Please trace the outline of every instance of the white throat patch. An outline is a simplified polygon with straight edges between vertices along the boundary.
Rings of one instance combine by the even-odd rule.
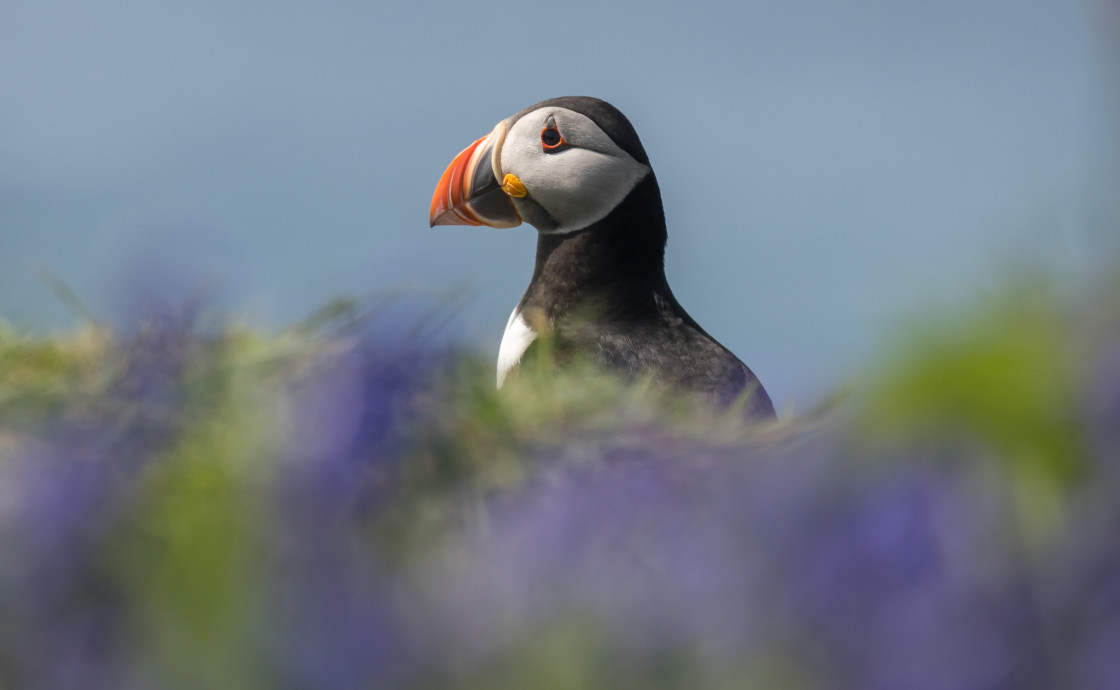
[[[640,163],[622,149],[588,117],[564,107],[544,107],[523,116],[510,127],[501,146],[499,168],[503,173],[514,173],[525,186],[530,197],[546,211],[559,225],[549,232],[567,233],[583,229],[600,220],[610,213],[650,171],[649,166]],[[556,128],[570,148],[553,153],[542,150],[541,133],[550,117],[554,120]]]
[[[523,355],[537,335],[529,326],[515,307],[508,321],[500,346],[497,364],[497,387],[501,388],[509,372],[518,365]]]

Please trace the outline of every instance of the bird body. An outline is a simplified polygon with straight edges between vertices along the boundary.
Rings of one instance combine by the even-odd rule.
[[[484,224],[507,228],[525,220],[539,229],[535,266],[528,288],[511,315],[498,354],[498,384],[502,384],[545,331],[561,353],[590,357],[606,367],[633,376],[651,375],[654,381],[682,393],[698,395],[721,407],[749,394],[746,409],[753,418],[774,417],[771,400],[751,370],[696,323],[674,297],[663,270],[667,231],[658,183],[636,132],[622,113],[601,100],[571,96],[538,103],[506,120],[454,159],[437,188],[431,211],[431,224]]]

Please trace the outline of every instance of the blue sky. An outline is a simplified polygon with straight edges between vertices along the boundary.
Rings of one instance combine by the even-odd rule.
[[[74,320],[34,275],[35,264],[47,265],[106,318],[159,279],[207,290],[249,322],[275,326],[296,319],[333,296],[395,289],[473,293],[455,328],[465,339],[496,352],[504,322],[528,282],[536,237],[533,229],[427,228],[428,206],[435,183],[454,154],[521,107],[556,95],[591,94],[613,102],[634,122],[659,177],[669,223],[668,273],[676,295],[697,320],[756,370],[780,406],[810,404],[814,395],[863,369],[917,309],[973,299],[1023,256],[1041,256],[1067,267],[1095,252],[1083,228],[1102,131],[1099,53],[1092,9],[1074,0],[946,0],[939,2],[800,0],[745,2],[308,3],[242,2],[51,4],[9,0],[0,9],[0,316],[20,326],[44,330],[68,327]]]

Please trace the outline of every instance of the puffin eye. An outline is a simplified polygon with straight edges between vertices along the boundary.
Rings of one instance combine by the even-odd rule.
[[[559,132],[553,118],[549,117],[544,127],[541,132],[541,141],[544,152],[549,153],[554,153],[569,147],[563,137]]]

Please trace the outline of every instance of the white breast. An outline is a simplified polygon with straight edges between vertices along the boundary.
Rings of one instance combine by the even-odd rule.
[[[520,361],[525,352],[536,337],[536,333],[532,330],[515,308],[508,321],[500,347],[497,364],[497,387],[501,388],[507,375]]]

